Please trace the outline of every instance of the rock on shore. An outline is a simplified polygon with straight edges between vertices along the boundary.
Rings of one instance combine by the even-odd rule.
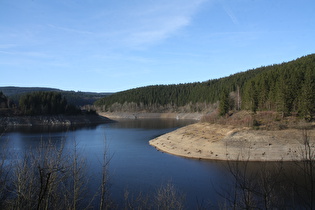
[[[190,158],[220,160],[267,161],[286,161],[299,160],[302,158],[304,143],[302,131],[297,129],[281,130],[276,131],[254,130],[247,128],[238,128],[231,126],[203,123],[196,123],[176,130],[161,136],[150,141],[149,143],[161,151],[175,155]],[[314,130],[309,130],[308,132],[311,145],[315,146]]]

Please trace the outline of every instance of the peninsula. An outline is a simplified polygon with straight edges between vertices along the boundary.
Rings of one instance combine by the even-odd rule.
[[[314,129],[306,131],[308,136],[304,135],[302,130],[296,129],[276,130],[272,131],[251,129],[247,127],[239,127],[224,125],[205,123],[196,123],[176,130],[156,138],[150,141],[149,144],[155,147],[160,151],[179,156],[191,158],[214,160],[224,160],[259,161],[285,161],[300,160],[304,158],[305,153],[304,152],[305,148],[304,141],[306,137],[310,140],[310,145],[314,145],[315,141],[315,133]]]

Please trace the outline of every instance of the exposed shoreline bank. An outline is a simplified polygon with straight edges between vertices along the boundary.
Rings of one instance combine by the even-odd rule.
[[[48,116],[50,115],[47,115],[43,116],[20,116],[4,117],[0,117],[0,127],[16,127],[39,126],[61,126],[82,125],[86,125],[99,124],[113,122],[110,119],[103,116],[95,115],[54,115]]]
[[[102,116],[112,119],[162,119],[189,119],[198,121],[202,118],[203,114],[201,113],[156,113],[138,112],[134,112],[136,113],[130,112],[100,112],[98,113],[101,117]]]
[[[40,126],[59,126],[82,125],[87,125],[107,123],[112,122],[116,119],[160,119],[158,118],[167,119],[189,119],[199,121],[203,115],[199,113],[149,113],[141,112],[137,113],[127,112],[101,112],[96,115],[89,115],[85,114],[81,115],[55,115],[33,116],[20,116],[0,117],[0,127],[17,127]]]
[[[165,134],[150,141],[149,144],[161,151],[178,156],[189,158],[216,160],[224,160],[261,161],[289,161],[300,160],[302,157],[304,145],[304,141],[302,131],[297,129],[291,129],[274,131],[258,130],[254,130],[247,128],[237,128],[232,126],[204,123],[196,123],[178,129],[172,132]],[[311,145],[314,145],[315,141],[315,130],[309,130],[308,132]]]

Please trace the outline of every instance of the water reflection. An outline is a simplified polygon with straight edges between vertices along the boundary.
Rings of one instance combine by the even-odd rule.
[[[92,129],[90,130],[97,129],[95,128],[99,125],[92,125],[86,126],[82,125],[66,126],[56,125],[54,126],[20,126],[14,127],[14,126],[3,128],[5,127],[0,127],[0,133],[13,133],[15,132],[28,134],[29,133],[38,133],[47,134],[52,133],[63,132],[74,131],[82,129]]]
[[[111,125],[112,128],[132,128],[151,129],[159,129],[172,128],[186,126],[184,125],[195,123],[198,121],[194,120],[186,120],[166,119],[121,119]]]

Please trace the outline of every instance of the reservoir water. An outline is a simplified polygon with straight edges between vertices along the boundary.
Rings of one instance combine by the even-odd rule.
[[[109,171],[110,195],[116,205],[123,206],[126,191],[135,198],[140,194],[152,197],[160,187],[171,183],[176,189],[185,199],[185,207],[189,209],[194,209],[198,207],[218,208],[218,201],[228,197],[233,190],[233,186],[234,174],[229,173],[228,164],[222,161],[206,161],[183,158],[160,152],[148,144],[149,140],[178,128],[196,122],[187,120],[175,120],[155,119],[153,120],[122,120],[117,122],[95,126],[75,128],[41,127],[31,127],[7,130],[1,134],[0,146],[8,151],[21,154],[31,148],[37,147],[44,141],[50,141],[58,145],[64,144],[64,147],[71,151],[75,143],[80,156],[86,159],[88,173],[90,177],[89,186],[89,190],[91,194],[99,187],[99,180],[101,175],[102,163],[101,165],[105,147],[107,156],[110,160],[108,171]],[[263,166],[251,162],[250,171],[254,171]],[[271,163],[266,167],[266,171],[274,172],[275,168]],[[272,177],[269,183],[283,183],[275,177]]]

